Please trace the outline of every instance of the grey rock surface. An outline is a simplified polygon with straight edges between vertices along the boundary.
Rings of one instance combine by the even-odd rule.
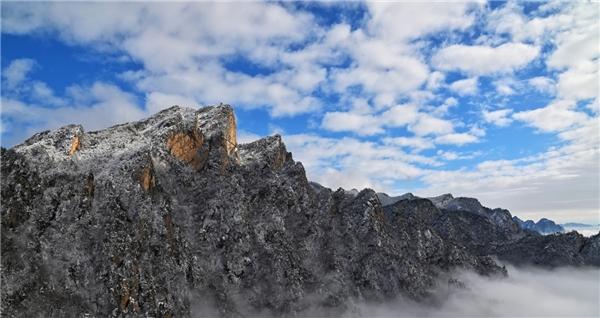
[[[455,244],[465,248],[474,255],[495,257],[502,261],[520,265],[533,265],[546,267],[591,265],[599,266],[600,251],[598,245],[600,235],[593,236],[588,238],[576,232],[568,233],[556,232],[552,233],[554,222],[546,219],[540,219],[540,228],[528,228],[518,217],[513,217],[509,211],[501,208],[491,209],[483,206],[477,199],[460,197],[454,198],[450,193],[439,196],[425,199],[432,203],[428,208],[421,203],[423,199],[413,196],[384,207],[387,211],[397,205],[402,206],[404,213],[411,210],[429,216],[426,223],[438,236],[448,244]],[[554,235],[541,235],[549,232]]]
[[[488,256],[507,251],[513,246],[488,248],[484,244],[517,244],[518,238],[528,246],[543,249],[545,244],[518,231],[513,233],[511,224],[500,226],[506,219],[505,211],[492,212],[490,219],[479,214],[487,208],[461,202],[457,212],[439,208],[430,200],[413,198],[382,207],[378,194],[368,188],[356,193],[340,189],[334,191],[307,180],[302,164],[294,161],[278,134],[247,144],[237,144],[234,111],[228,104],[196,110],[174,106],[147,119],[86,133],[83,127],[72,125],[34,135],[25,142],[1,153],[1,189],[2,315],[6,317],[78,317],[88,315],[103,317],[189,317],[201,311],[208,316],[239,317],[254,314],[294,315],[316,308],[344,309],[352,305],[350,300],[383,301],[400,295],[417,300],[425,299],[440,277],[451,275],[453,269],[470,268],[483,275],[503,275],[507,272]],[[555,242],[557,256],[564,248],[574,253],[579,247],[578,264],[585,264],[590,258],[597,259],[598,237],[590,244],[587,239],[571,235]],[[467,234],[460,232],[472,227]]]
[[[382,205],[383,206],[387,206],[395,203],[401,200],[410,199],[412,199],[416,197],[411,193],[406,193],[402,195],[398,196],[390,196],[385,193],[379,192],[377,195]]]

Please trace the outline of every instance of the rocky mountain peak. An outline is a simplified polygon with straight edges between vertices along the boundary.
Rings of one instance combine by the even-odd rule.
[[[448,204],[450,201],[454,199],[453,195],[449,193],[445,194],[444,194],[434,197],[429,197],[428,199],[436,205],[436,207],[441,208],[445,208]]]
[[[98,131],[87,132],[78,124],[36,134],[22,144],[1,151],[1,178],[2,310],[7,316],[60,317],[89,316],[123,317],[138,316],[166,317],[195,316],[194,305],[206,301],[217,310],[211,316],[239,317],[249,314],[300,315],[315,308],[349,309],[354,300],[382,301],[404,296],[420,302],[442,277],[451,277],[454,269],[471,269],[483,275],[503,275],[507,272],[489,256],[526,262],[542,260],[554,264],[596,265],[600,239],[575,236],[537,237],[521,231],[513,233],[510,224],[514,224],[508,211],[483,208],[476,199],[456,198],[449,194],[424,200],[411,194],[390,198],[367,188],[360,191],[333,190],[308,181],[302,164],[294,161],[278,134],[245,144],[237,144],[234,110],[227,104],[196,109],[173,106],[141,121],[122,124]],[[382,197],[396,203],[383,207]],[[544,246],[552,246],[554,253],[548,253]]]

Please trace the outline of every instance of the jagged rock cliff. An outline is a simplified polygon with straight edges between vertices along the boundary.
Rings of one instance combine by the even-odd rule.
[[[428,218],[425,226],[430,228],[448,243],[452,242],[465,248],[470,252],[476,255],[493,255],[501,260],[515,264],[534,265],[546,267],[587,265],[600,266],[600,234],[588,238],[576,232],[543,236],[538,232],[521,226],[518,218],[512,216],[508,210],[498,208],[492,209],[483,206],[477,199],[460,197],[455,198],[450,194],[445,194],[440,196],[426,199],[430,206],[423,205],[421,199],[412,195],[393,204],[385,206],[385,210],[401,209],[405,213],[410,209],[416,209],[421,213],[436,216]]]
[[[224,316],[235,316],[250,312],[294,313],[316,306],[344,307],[350,298],[381,300],[401,294],[417,299],[424,297],[440,271],[457,266],[472,266],[484,274],[503,273],[489,258],[472,255],[452,244],[447,244],[426,229],[408,229],[400,218],[388,223],[375,193],[371,189],[353,194],[310,186],[301,163],[294,162],[278,135],[238,146],[235,136],[235,118],[229,105],[197,110],[175,107],[165,110],[146,120],[117,126],[97,132],[85,132],[82,126],[67,126],[55,131],[37,134],[22,144],[2,152],[2,303],[4,316],[70,316],[93,313],[103,316],[188,316],[200,302],[212,305]]]
[[[23,143],[1,153],[2,183],[1,231],[2,257],[2,315],[9,317],[31,316],[35,317],[110,316],[186,317],[201,311],[206,315],[241,316],[253,313],[293,314],[316,308],[345,309],[352,299],[380,301],[401,295],[418,300],[424,299],[440,277],[447,277],[455,267],[472,269],[485,276],[506,273],[487,254],[470,247],[465,241],[479,236],[460,239],[439,229],[441,224],[457,228],[470,222],[444,221],[448,212],[423,199],[401,200],[384,209],[374,191],[368,189],[355,193],[331,190],[307,181],[302,164],[295,162],[278,135],[247,144],[237,145],[234,113],[230,106],[220,105],[197,110],[174,106],[142,121],[115,126],[101,131],[86,132],[83,127],[73,125],[35,135]],[[583,241],[582,249],[592,254],[599,249]]]

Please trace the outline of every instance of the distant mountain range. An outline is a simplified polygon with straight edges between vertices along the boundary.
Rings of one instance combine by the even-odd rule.
[[[600,224],[595,225],[591,224],[577,223],[569,223],[559,224],[547,218],[543,218],[536,222],[532,220],[521,220],[518,216],[513,216],[512,219],[521,229],[533,231],[545,235],[557,233],[564,233],[573,230],[579,230],[579,231],[587,229],[600,228]],[[377,195],[383,207],[384,206],[391,205],[402,200],[419,198],[411,193],[409,193],[398,196],[391,196],[380,191]],[[439,206],[446,206],[455,198],[450,194],[446,194],[435,197],[426,198]],[[358,190],[352,188],[351,192],[354,191],[358,194]],[[478,210],[475,205],[475,210]]]
[[[531,220],[522,221],[521,219],[516,216],[513,216],[513,220],[523,229],[528,230],[532,230],[544,235],[558,233],[565,233],[565,228],[551,220],[544,218],[540,219],[537,223]]]

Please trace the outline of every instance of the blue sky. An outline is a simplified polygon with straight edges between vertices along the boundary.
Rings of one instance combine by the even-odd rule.
[[[35,132],[81,122],[86,130],[96,130],[118,123],[140,119],[174,104],[195,107],[223,102],[235,106],[240,140],[249,141],[278,132],[296,159],[303,162],[309,178],[332,188],[372,188],[394,194],[409,192],[424,196],[451,192],[456,195],[477,197],[489,207],[503,206],[521,217],[599,222],[599,142],[598,103],[599,10],[598,3],[536,2],[421,3],[295,2],[270,3],[30,3],[2,2],[2,146],[11,148]]]

